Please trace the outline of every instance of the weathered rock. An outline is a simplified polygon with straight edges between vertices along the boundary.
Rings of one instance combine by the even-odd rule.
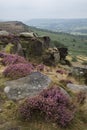
[[[69,83],[68,85],[67,83],[67,87],[68,87],[70,91],[77,93],[81,92],[82,91],[87,93],[87,86],[83,85],[78,85]]]
[[[87,67],[73,67],[72,70],[72,75],[75,76],[82,76],[86,77],[87,75]]]
[[[34,37],[36,36],[30,37],[25,37],[21,36],[20,38],[20,42],[24,50],[25,54],[27,57],[32,57],[30,56],[37,57],[35,56],[41,57],[43,54],[44,50],[48,48],[50,40],[49,40],[45,38],[45,39],[42,37]]]
[[[4,30],[3,30],[1,31],[0,32],[0,36],[9,36],[9,32],[8,32]]]
[[[54,65],[58,64],[60,60],[60,56],[59,51],[56,47],[52,48],[49,48],[46,50],[44,55],[43,56],[43,60],[44,64],[49,65]]]
[[[68,55],[68,49],[64,47],[60,48],[58,48],[59,50],[60,56],[60,60],[65,60],[67,55]]]
[[[13,49],[13,53],[16,54],[21,55],[19,56],[24,56],[24,54],[22,46],[20,43],[19,43],[15,44],[15,45]]]
[[[51,81],[51,80],[48,76],[44,75],[39,72],[34,72],[29,75],[25,77],[12,81],[10,81],[6,82],[6,86],[4,90],[4,91],[9,99],[16,100],[22,99],[28,96],[34,96],[36,95],[45,88],[46,88],[50,85]]]
[[[66,95],[67,98],[71,99],[71,98],[67,91],[61,87],[60,88],[61,92],[65,95]]]
[[[26,37],[31,37],[29,38],[37,37],[37,35],[33,32],[24,32],[19,34],[21,35],[19,36]]]

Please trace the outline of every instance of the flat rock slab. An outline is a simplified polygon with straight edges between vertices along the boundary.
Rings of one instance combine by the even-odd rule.
[[[37,95],[38,93],[49,86],[51,82],[51,79],[47,76],[39,72],[34,72],[29,75],[25,77],[15,80],[11,81],[7,81],[6,84],[6,88],[5,86],[4,91],[9,99],[13,100],[17,100],[22,99],[28,96],[31,96],[29,97]]]
[[[73,92],[79,93],[78,92],[82,91],[87,93],[87,86],[86,85],[82,85],[70,84],[71,83],[67,84],[67,86],[69,89],[70,90]]]

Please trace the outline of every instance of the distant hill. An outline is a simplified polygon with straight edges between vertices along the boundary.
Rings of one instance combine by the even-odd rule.
[[[54,46],[54,43],[57,43],[65,45],[69,50],[69,54],[70,52],[73,56],[76,55],[74,56],[79,55],[83,55],[87,56],[87,36],[83,36],[83,35],[81,36],[73,35],[66,33],[59,32],[55,32],[49,31],[45,29],[46,30],[40,29],[38,29],[34,27],[29,26],[21,22],[17,21],[12,21],[8,22],[0,22],[0,28],[1,30],[5,30],[9,32],[17,34],[17,33],[24,32],[33,32],[37,34],[39,35],[37,36],[49,36],[51,40],[51,42]]]
[[[37,27],[38,28],[50,30],[56,32],[63,32],[72,34],[83,35],[87,35],[87,19],[33,19],[31,20],[26,22],[27,25]]]
[[[7,22],[0,22],[0,30],[5,30],[11,33],[18,33],[28,31],[32,31],[30,30],[29,30],[28,26],[21,22],[17,21],[9,21]]]

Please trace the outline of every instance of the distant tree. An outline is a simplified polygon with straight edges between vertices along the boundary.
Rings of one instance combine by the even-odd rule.
[[[71,40],[74,42],[76,42],[76,39]]]

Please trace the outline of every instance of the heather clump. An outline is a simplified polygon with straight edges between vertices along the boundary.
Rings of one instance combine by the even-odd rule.
[[[36,115],[36,113],[39,113],[40,116],[47,121],[51,121],[56,123],[62,126],[62,127],[66,127],[72,120],[74,117],[75,110],[75,106],[71,103],[64,93],[61,92],[60,88],[59,88],[55,86],[53,87],[52,87],[48,89],[43,90],[37,97],[27,98],[19,107],[19,114],[21,118],[22,119],[27,120],[31,120],[32,117]]]
[[[32,72],[33,71],[33,67],[30,63],[26,64],[20,63],[18,64],[10,65],[3,71],[3,75],[6,77],[14,79],[20,78],[26,76]]]
[[[1,56],[3,57],[2,60],[2,64],[4,65],[8,65],[22,63],[27,63],[29,62],[25,60],[25,58],[17,55],[11,54],[6,54],[2,53]]]
[[[62,74],[66,74],[67,73],[63,70],[56,70],[56,73]]]

